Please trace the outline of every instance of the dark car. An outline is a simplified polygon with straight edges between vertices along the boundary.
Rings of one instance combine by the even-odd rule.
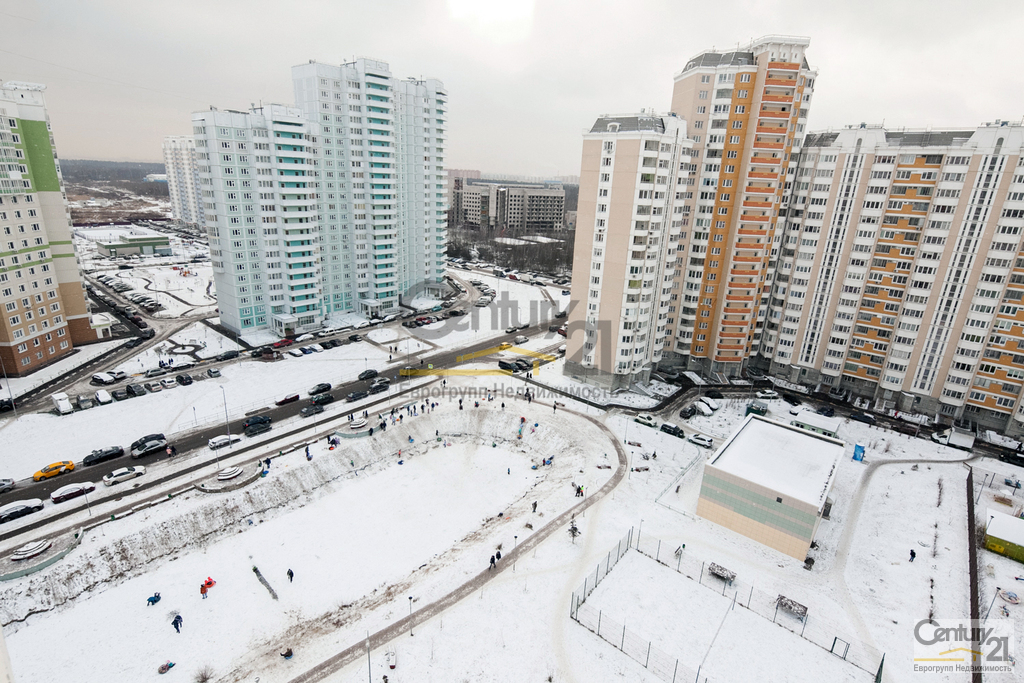
[[[124,451],[123,447],[117,446],[113,446],[95,450],[83,459],[83,465],[88,466],[101,463],[124,455]]]
[[[826,406],[818,409],[817,413],[827,417],[833,417],[835,414],[835,409],[829,406]]]
[[[693,405],[689,405],[680,410],[679,415],[680,418],[687,419],[692,418],[696,413],[696,409]]]
[[[142,385],[134,384],[127,384],[125,389],[131,396],[136,397],[140,397],[146,395],[146,389]]]
[[[148,327],[148,325],[143,319],[139,318],[139,319],[133,321],[135,325],[141,329],[144,329]]]
[[[524,359],[517,359],[513,361],[518,367],[521,371],[526,372],[530,371],[532,367],[529,361],[527,361]]]
[[[794,406],[801,405],[803,400],[799,397],[791,393],[783,393],[781,397],[786,402]]]
[[[660,430],[661,431],[680,438],[685,438],[685,434],[682,429],[670,423],[665,423],[661,425]]]
[[[143,343],[143,339],[139,337],[135,337],[127,342],[126,347],[129,348],[134,348],[139,346]]]
[[[0,508],[0,523],[5,523],[43,509],[43,504],[41,500],[37,499],[31,499],[29,500],[17,501]]]
[[[187,386],[193,383],[194,381],[190,375],[186,374],[183,374],[176,376],[175,380],[176,380],[178,384],[183,386]]]
[[[143,330],[141,336],[145,339],[152,339],[155,335],[155,331],[152,328]]]
[[[243,429],[247,429],[253,426],[261,424],[269,424],[272,422],[272,418],[265,416],[261,415],[257,415],[248,418],[243,424]]]
[[[714,399],[724,399],[724,395],[720,391],[716,390],[709,390],[704,394],[708,397]]]
[[[158,433],[145,436],[132,443],[130,447],[130,454],[132,458],[136,458],[163,450],[167,447],[167,441],[163,434]]]
[[[353,402],[365,398],[369,395],[368,391],[356,391],[348,394],[346,398],[347,402]]]
[[[311,396],[319,394],[330,391],[333,386],[329,383],[319,383],[309,390],[309,395]]]
[[[555,316],[556,319],[561,319],[566,317],[568,312],[564,311],[559,311]]]
[[[217,356],[217,361],[223,361],[238,358],[240,353],[236,350],[230,350],[224,352]]]
[[[552,332],[557,333],[560,328],[560,325],[552,325],[548,327],[549,332]]]
[[[369,369],[359,374],[358,379],[362,381],[363,380],[368,380],[378,376],[378,371],[373,369]]]
[[[375,394],[387,391],[390,385],[389,383],[378,383],[380,384],[375,384],[370,387],[369,392],[371,394]]]
[[[249,425],[244,431],[245,436],[250,437],[255,436],[270,431],[272,427],[269,421]]]
[[[353,334],[348,337],[348,339],[352,342],[358,342],[362,341],[362,339],[361,335],[357,334]]]
[[[875,425],[877,421],[873,415],[864,413],[852,413],[849,419],[871,425]]]
[[[325,405],[332,402],[336,399],[332,394],[328,393],[322,393],[318,394],[311,399],[311,403],[318,405]]]
[[[0,412],[3,412],[14,409],[15,403],[11,399],[8,398],[4,399],[0,399]]]
[[[55,504],[69,500],[81,496],[83,496],[95,490],[95,485],[90,482],[80,482],[61,487],[50,494],[51,501]]]
[[[131,397],[127,390],[123,389],[118,389],[111,392],[113,398],[118,401],[126,400]]]
[[[900,433],[917,436],[920,430],[920,425],[900,421],[896,423],[894,429]]]
[[[498,363],[499,369],[509,371],[513,373],[519,372],[520,369],[518,365],[513,362],[503,360],[499,360]]]
[[[300,410],[300,415],[303,417],[307,417],[322,413],[324,412],[324,408],[322,405],[314,404],[305,407]]]
[[[280,406],[293,402],[300,400],[300,394],[290,394],[275,402],[275,405]]]

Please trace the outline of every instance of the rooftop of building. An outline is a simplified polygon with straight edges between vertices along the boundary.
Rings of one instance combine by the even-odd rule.
[[[752,40],[746,45],[738,45],[734,51],[718,51],[714,48],[699,53],[690,59],[682,71],[685,72],[695,68],[704,67],[733,66],[755,65],[755,55],[763,51],[759,48],[778,43],[806,48],[810,45],[809,37],[771,34]],[[810,68],[804,57],[802,63],[802,68]]]
[[[651,132],[664,133],[666,129],[664,119],[668,116],[675,116],[675,114],[658,115],[648,114],[632,114],[630,115],[604,115],[599,117],[589,132],[594,133],[617,132]],[[617,124],[617,131],[609,131],[609,125]]]
[[[838,430],[842,423],[841,419],[837,417],[828,417],[805,408],[796,416],[791,421],[798,421],[805,424],[830,431],[834,433]]]
[[[744,421],[719,449],[710,464],[715,468],[816,507],[823,504],[837,472],[839,460],[845,452],[845,443],[836,439],[751,414]]]
[[[1024,520],[994,509],[988,508],[987,515],[990,519],[986,528],[986,535],[1010,542],[1020,546],[1024,546]]]
[[[841,134],[856,130],[881,131],[887,144],[897,147],[942,147],[959,146],[972,138],[980,129],[1001,127],[1024,128],[1024,121],[1006,121],[998,119],[992,122],[985,122],[974,128],[952,128],[944,129],[899,127],[890,129],[881,124],[865,124],[851,125],[839,130],[831,130],[807,133],[802,147],[828,147],[833,145]]]

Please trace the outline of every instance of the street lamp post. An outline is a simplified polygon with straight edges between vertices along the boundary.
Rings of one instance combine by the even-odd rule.
[[[15,418],[17,418],[17,409],[13,394],[13,389],[9,380],[6,373],[5,363],[4,365],[2,358],[0,358],[0,370],[2,370],[4,380],[7,385],[9,395],[14,413]]]
[[[233,446],[231,440],[230,426],[229,422],[225,388],[220,384],[224,404],[225,422],[228,439],[228,447],[230,451]],[[215,449],[215,463],[218,468],[219,466],[219,456]]]
[[[519,545],[519,536],[512,536],[512,551],[514,554]],[[515,573],[516,569],[516,564],[513,560],[512,565],[512,572]]]
[[[408,599],[409,599],[410,629],[410,636],[414,635],[413,631],[412,616],[412,603],[413,599],[411,595]]]

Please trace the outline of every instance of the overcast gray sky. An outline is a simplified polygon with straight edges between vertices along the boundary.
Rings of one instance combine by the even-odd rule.
[[[582,130],[600,114],[669,108],[673,76],[693,54],[708,48],[729,49],[760,35],[775,33],[810,36],[809,62],[820,71],[809,120],[811,131],[865,121],[896,126],[971,126],[998,118],[1020,120],[1024,112],[1024,77],[1018,45],[1024,30],[1024,3],[1019,0],[752,1],[590,0],[289,0],[175,0],[162,2],[111,0],[0,0],[0,79],[43,82],[59,154],[65,158],[160,161],[163,135],[190,133],[190,112],[210,107],[245,109],[254,101],[292,103],[290,66],[313,59],[337,64],[359,55],[386,60],[396,77],[433,76],[443,80],[451,96],[447,166],[501,173],[547,175],[579,173]]]

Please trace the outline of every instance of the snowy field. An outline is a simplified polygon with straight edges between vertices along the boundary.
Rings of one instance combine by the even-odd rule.
[[[228,350],[241,350],[242,347],[229,338],[201,322],[196,322],[163,341],[117,366],[114,370],[122,371],[133,375],[143,373],[147,370],[160,368],[159,361],[172,361],[176,363],[193,362],[213,358]]]
[[[527,518],[537,522],[576,501],[567,482],[596,458],[573,437],[580,434],[591,444],[607,438],[593,425],[569,414],[547,415],[542,406],[519,403],[516,410],[501,411],[496,404],[460,411],[456,402],[444,402],[438,413],[408,419],[385,435],[328,452],[319,443],[310,464],[299,453],[274,460],[270,477],[235,493],[211,496],[195,493],[102,527],[62,562],[31,577],[3,585],[1,612],[6,623],[45,603],[46,612],[8,629],[8,646],[20,681],[52,681],[73,666],[79,681],[143,680],[168,658],[178,662],[183,674],[209,663],[221,674],[234,671],[229,680],[288,680],[296,668],[312,666],[340,645],[405,614],[407,593],[427,602],[484,569],[497,544],[513,544],[531,532],[521,525]],[[76,632],[75,643],[41,660],[31,654],[65,633]],[[281,597],[275,602],[252,574],[255,564]],[[219,581],[207,600],[201,600],[197,585],[208,575]],[[112,643],[131,643],[132,657],[112,655]],[[297,659],[284,664],[276,652],[290,645],[297,650]],[[185,618],[181,635],[174,633],[169,622],[176,611]],[[438,419],[450,430],[446,441],[432,439]],[[557,452],[554,466],[531,469],[548,452]],[[516,436],[520,413],[530,421],[521,441]],[[154,609],[146,606],[145,597],[161,591],[162,600]],[[594,484],[611,473],[594,469]],[[529,510],[532,500],[541,502],[536,515]],[[294,584],[284,576],[287,568],[295,572]]]
[[[216,307],[216,295],[213,283],[212,267],[208,265],[189,264],[181,266],[161,265],[138,265],[130,270],[108,271],[119,279],[132,286],[136,292],[146,293],[164,307],[152,315],[158,318],[175,318],[187,315],[207,313],[212,312]],[[116,295],[123,297],[132,291],[127,291]]]

